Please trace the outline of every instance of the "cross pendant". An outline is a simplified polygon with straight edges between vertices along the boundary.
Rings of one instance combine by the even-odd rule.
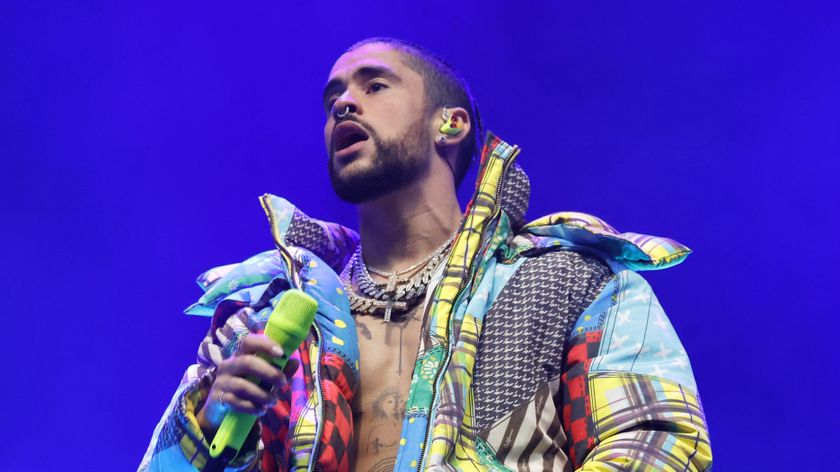
[[[397,277],[396,272],[389,277],[385,290],[389,293],[387,303],[385,308],[384,319],[385,322],[390,322],[392,310],[394,305],[394,299],[396,295],[395,291],[397,282]]]
[[[385,309],[384,317],[384,321],[386,322],[390,322],[391,318],[392,309],[394,304],[394,301],[390,298],[387,302]]]
[[[384,321],[390,322],[393,310],[401,310],[405,311],[408,308],[405,302],[398,301],[391,299],[382,301],[376,300],[372,300],[369,302],[370,304],[371,313],[380,309],[384,309]]]
[[[388,292],[394,292],[396,289],[397,280],[397,276],[398,275],[394,274],[389,277],[385,290]]]

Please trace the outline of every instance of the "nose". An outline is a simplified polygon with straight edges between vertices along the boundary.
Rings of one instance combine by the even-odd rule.
[[[335,119],[339,120],[344,118],[351,113],[356,114],[360,114],[360,109],[359,105],[349,92],[349,90],[343,93],[334,103],[332,109],[332,114]]]
[[[352,113],[355,113],[355,107],[350,105],[345,105],[347,106],[335,108],[333,113],[336,120],[344,119],[347,116]]]

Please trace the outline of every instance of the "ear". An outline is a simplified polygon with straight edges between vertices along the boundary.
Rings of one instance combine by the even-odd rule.
[[[463,108],[459,107],[445,108],[441,107],[433,120],[435,145],[439,155],[443,156],[449,161],[453,161],[456,157],[459,146],[462,142],[469,134],[471,128],[471,124],[468,112]]]
[[[443,136],[447,138],[447,145],[451,145],[457,147],[469,133],[471,126],[468,113],[464,108],[458,107],[447,108],[440,108],[435,120],[437,138]]]

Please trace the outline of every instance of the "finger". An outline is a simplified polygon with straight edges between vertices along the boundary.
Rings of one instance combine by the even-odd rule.
[[[258,384],[264,384],[270,387],[282,388],[284,384],[285,376],[280,369],[265,360],[253,355],[244,355],[234,358],[227,359],[220,367],[219,376],[242,377],[240,378],[251,377],[255,378]]]
[[[222,399],[228,410],[235,411],[256,416],[260,416],[266,412],[267,408],[261,405],[246,399],[241,398],[230,392],[223,392]]]
[[[243,338],[240,342],[237,351],[237,355],[246,354],[263,354],[273,358],[278,358],[283,357],[284,351],[280,345],[265,335],[250,333]]]
[[[234,377],[227,381],[224,388],[227,393],[225,400],[233,395],[240,400],[248,401],[261,408],[265,408],[270,406],[277,402],[277,396],[272,392],[268,392],[264,390],[256,385],[245,379]]]

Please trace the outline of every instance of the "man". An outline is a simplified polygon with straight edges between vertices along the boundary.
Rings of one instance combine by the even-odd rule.
[[[452,69],[431,53],[397,39],[375,38],[354,45],[334,64],[324,92],[325,134],[331,180],[338,196],[357,205],[360,236],[342,227],[309,218],[286,200],[269,195],[261,197],[278,249],[259,254],[239,264],[214,269],[198,278],[206,293],[187,313],[212,315],[210,331],[160,423],[140,469],[145,470],[227,469],[232,470],[453,470],[706,470],[712,462],[704,417],[687,357],[650,288],[634,271],[669,267],[682,261],[690,251],[672,240],[616,231],[598,218],[578,213],[557,213],[523,225],[528,193],[528,180],[514,161],[519,150],[488,133],[483,150],[475,194],[463,217],[454,194],[482,135],[478,115],[465,84]],[[259,356],[282,356],[282,349],[259,333],[278,296],[290,287],[301,288],[320,302],[313,331],[281,372]],[[208,445],[227,411],[247,412],[261,417],[238,456],[224,464],[209,458]],[[255,376],[261,387],[244,379]]]

